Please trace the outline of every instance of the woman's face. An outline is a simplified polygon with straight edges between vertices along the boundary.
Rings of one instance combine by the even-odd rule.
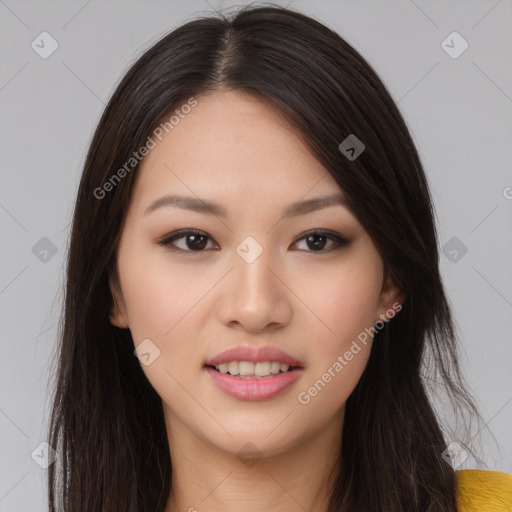
[[[112,310],[111,323],[131,331],[143,371],[162,400],[166,419],[172,433],[184,432],[235,455],[249,441],[264,455],[273,455],[295,447],[328,428],[339,433],[343,420],[344,404],[360,378],[370,353],[374,323],[394,314],[398,291],[384,275],[381,257],[365,230],[343,203],[343,194],[325,168],[315,159],[288,124],[266,103],[238,92],[226,92],[197,97],[197,105],[158,141],[140,164],[118,251],[119,288],[111,284],[118,308]],[[225,350],[249,348],[248,352],[232,353],[218,360]],[[283,373],[285,361],[299,367]],[[340,197],[324,204],[313,200]],[[173,196],[188,198],[173,201],[162,199]],[[233,377],[225,371],[246,374]]]

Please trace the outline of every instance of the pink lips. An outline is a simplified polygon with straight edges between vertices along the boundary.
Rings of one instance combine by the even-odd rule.
[[[303,368],[297,368],[287,372],[268,376],[263,378],[252,378],[244,379],[221,373],[211,368],[206,367],[205,370],[220,389],[228,395],[240,400],[251,401],[260,401],[269,399],[283,392],[299,379],[303,372]]]
[[[240,400],[251,401],[260,401],[269,399],[283,392],[295,383],[301,376],[304,370],[302,363],[288,354],[274,347],[267,346],[258,348],[246,346],[240,346],[225,351],[205,363],[205,370],[218,388],[228,395]],[[252,378],[241,378],[220,372],[208,366],[217,366],[223,363],[228,363],[234,361],[265,362],[265,361],[285,363],[294,368],[285,373],[273,374],[266,377]]]

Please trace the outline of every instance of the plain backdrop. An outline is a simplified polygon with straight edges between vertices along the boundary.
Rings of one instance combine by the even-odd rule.
[[[63,267],[72,208],[86,151],[98,119],[116,84],[137,56],[170,30],[199,15],[236,5],[232,2],[198,1],[104,2],[100,1],[62,2],[0,0],[0,122],[1,158],[0,221],[2,245],[0,267],[1,346],[0,445],[0,512],[46,511],[46,470],[39,462],[45,458],[46,425],[49,408],[49,379],[56,343],[56,326],[61,310]],[[274,2],[306,13],[329,25],[365,56],[390,89],[410,128],[427,173],[435,201],[441,245],[441,268],[463,344],[463,365],[470,385],[477,398],[486,424],[481,430],[486,467],[512,473],[512,343],[512,169],[512,1],[469,1],[302,1]],[[461,467],[475,467],[471,457]],[[53,46],[59,45],[51,55],[43,57]]]

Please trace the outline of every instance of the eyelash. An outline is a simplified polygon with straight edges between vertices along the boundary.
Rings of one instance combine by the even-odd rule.
[[[190,254],[199,254],[206,251],[207,249],[198,250],[198,251],[182,249],[172,245],[172,242],[180,239],[185,238],[189,235],[194,235],[205,236],[211,240],[213,239],[205,232],[193,229],[187,229],[178,231],[167,236],[157,242],[160,245],[174,252]],[[324,236],[338,245],[333,247],[335,248],[324,249],[316,251],[314,250],[306,250],[306,252],[317,253],[326,253],[349,245],[350,241],[337,233],[326,230],[310,230],[304,234],[293,243],[296,243],[311,236],[317,235]]]

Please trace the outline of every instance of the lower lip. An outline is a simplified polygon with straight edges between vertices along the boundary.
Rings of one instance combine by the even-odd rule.
[[[294,369],[294,370],[262,378],[239,378],[219,372],[211,368],[207,367],[205,369],[219,389],[231,396],[240,400],[249,401],[260,401],[269,399],[283,392],[295,383],[302,376],[303,368]]]

